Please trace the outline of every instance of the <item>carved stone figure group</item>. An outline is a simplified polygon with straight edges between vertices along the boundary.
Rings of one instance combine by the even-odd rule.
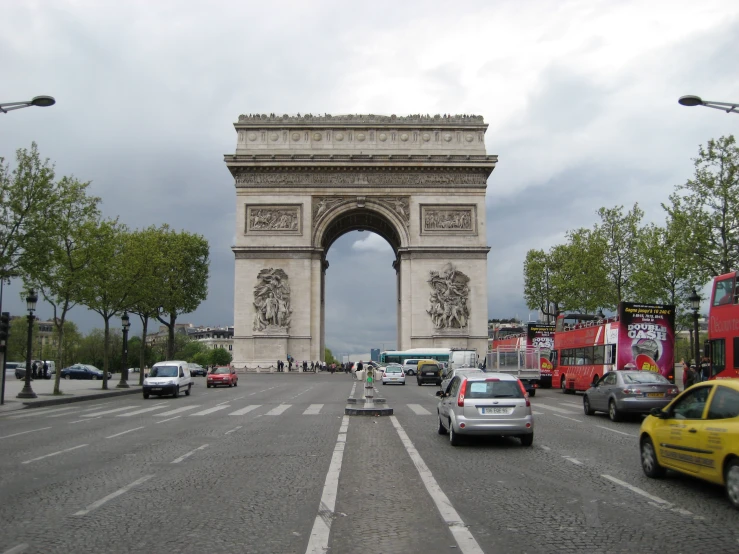
[[[249,230],[287,230],[294,231],[298,230],[299,220],[298,210],[296,208],[278,209],[251,209],[249,213]]]
[[[427,230],[472,230],[472,214],[470,209],[464,210],[429,210],[424,213],[424,228]]]
[[[254,331],[262,331],[270,327],[288,328],[292,311],[290,307],[290,291],[287,274],[281,269],[270,268],[261,270],[257,277],[258,281],[254,289],[254,305],[256,309],[253,328]]]
[[[455,328],[467,328],[469,317],[469,277],[448,263],[441,272],[431,271],[429,283],[433,291],[430,296],[430,306],[427,312],[430,316],[436,329]]]

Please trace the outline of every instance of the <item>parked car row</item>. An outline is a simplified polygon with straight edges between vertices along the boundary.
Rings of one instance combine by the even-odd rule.
[[[92,365],[86,364],[75,364],[61,370],[60,377],[64,379],[77,379],[98,380],[102,380],[104,376],[103,371]],[[112,373],[108,370],[107,377],[108,379],[112,378]]]

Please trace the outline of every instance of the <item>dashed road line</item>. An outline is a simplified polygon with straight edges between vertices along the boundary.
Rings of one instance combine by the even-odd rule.
[[[164,417],[191,410],[201,407],[201,405],[190,405],[192,406],[187,406],[171,410],[166,412],[155,414],[154,413],[155,417]]]
[[[303,413],[303,415],[318,415],[324,404],[311,404]]]
[[[19,419],[36,416],[45,416],[50,414],[65,415],[60,412],[67,412],[71,413],[70,410],[79,411],[79,407],[75,410],[76,407],[64,407],[66,408],[48,409],[44,409],[32,408],[30,412],[16,415],[11,415],[6,419]]]
[[[483,554],[482,550],[457,512],[452,505],[449,499],[439,486],[429,469],[395,416],[390,416],[391,421],[397,432],[406,450],[414,463],[429,494],[432,498],[439,512],[455,539],[460,550],[464,554]]]
[[[176,416],[156,422],[158,424],[159,424],[170,421],[176,419],[180,418],[182,416]]]
[[[600,476],[606,479],[648,499],[662,507],[670,509],[682,515],[690,516],[694,515],[690,511],[676,507],[673,503],[651,494],[639,488],[607,474],[603,474]]]
[[[209,446],[208,444],[205,444],[179,457],[170,463],[174,464],[179,463],[198,451],[203,449]]]
[[[323,554],[327,553],[331,525],[334,518],[334,512],[343,457],[349,420],[349,416],[344,416],[334,449],[329,468],[325,481],[323,489],[318,513],[315,519],[306,551],[306,554]]]
[[[143,426],[135,428],[125,431],[109,436],[105,437],[106,439],[110,439],[138,430],[142,429],[146,426]]]
[[[541,408],[564,414],[571,414],[579,412],[572,409],[567,409],[555,407],[540,403],[532,403],[532,407]]]
[[[3,552],[2,554],[19,554],[23,552],[28,549],[29,545],[24,543],[15,546],[10,549]]]
[[[0,440],[30,433],[46,430],[53,428],[51,427],[43,427],[45,428],[41,428],[12,434],[4,436],[0,436]]]
[[[163,406],[153,406],[155,407],[151,407],[142,409],[127,413],[117,415],[117,417],[129,417],[149,412],[163,409],[165,407]]]
[[[577,422],[581,423],[584,421],[580,420],[566,416],[564,416],[556,413],[551,415],[555,415],[554,416],[566,419]]]
[[[241,426],[237,426],[237,427],[228,431],[223,434],[228,435],[238,430],[239,429],[243,427]]]
[[[540,448],[548,452],[549,451],[551,451],[551,448],[547,446],[541,445],[539,445]]]
[[[583,466],[584,464],[580,461],[574,458],[569,457],[565,456],[562,456],[563,458],[572,463],[576,465]]]
[[[270,416],[275,416],[280,415],[292,406],[291,404],[280,404],[280,405],[274,408],[265,414],[265,415]]]
[[[262,406],[260,405],[250,405],[246,407],[235,411],[230,413],[229,415],[232,416],[237,416],[244,415]]]
[[[99,419],[103,416],[99,416],[88,419],[83,419],[70,422],[70,424],[75,424],[77,423],[91,421],[97,419]]]
[[[45,455],[29,460],[21,462],[23,464],[28,464],[40,460],[58,455],[64,453],[88,446],[88,444],[84,444],[62,450]]]
[[[188,414],[191,416],[189,417],[197,416],[201,416],[205,415],[221,410],[226,409],[230,407],[230,405],[220,405],[222,406],[217,406],[192,414]]]
[[[125,406],[125,407],[102,411],[94,412],[89,414],[85,414],[83,417],[87,418],[100,416],[132,409],[137,408],[137,406]]]
[[[106,503],[114,498],[123,494],[132,488],[141,484],[154,477],[155,475],[151,474],[145,476],[114,492],[91,504],[84,509],[73,514],[76,516],[81,516],[85,515]]]
[[[543,415],[543,412],[532,411],[532,414],[535,415]]]
[[[635,438],[637,438],[637,436],[632,434],[616,430],[608,427],[597,425],[594,426],[596,427],[610,431],[612,432],[624,435]]]
[[[407,404],[408,408],[409,408],[417,415],[431,415],[431,412],[426,409],[419,404]]]

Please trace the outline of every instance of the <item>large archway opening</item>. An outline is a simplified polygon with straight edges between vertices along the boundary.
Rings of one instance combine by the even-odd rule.
[[[397,342],[399,310],[397,250],[401,245],[401,239],[395,225],[383,215],[371,210],[359,208],[336,216],[326,227],[320,243],[324,253],[323,291],[321,305],[322,351],[328,346],[337,360],[342,361],[344,356],[369,355],[372,349],[388,350],[396,348]]]

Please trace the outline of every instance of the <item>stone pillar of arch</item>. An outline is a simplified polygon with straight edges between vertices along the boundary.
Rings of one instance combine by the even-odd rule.
[[[348,231],[363,230],[379,234],[391,245],[396,257],[393,267],[397,275],[397,348],[438,347],[476,348],[481,356],[487,348],[487,259],[485,203],[486,183],[498,159],[486,154],[484,137],[487,126],[481,116],[386,116],[364,115],[334,116],[279,116],[271,115],[241,115],[235,125],[237,139],[236,154],[224,156],[236,184],[236,215],[234,326],[233,364],[239,368],[273,367],[278,359],[323,360],[325,344],[325,275],[330,269],[325,257],[333,242]]]

